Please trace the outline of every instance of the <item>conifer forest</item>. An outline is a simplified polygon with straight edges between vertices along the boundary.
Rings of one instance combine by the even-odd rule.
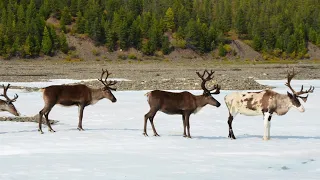
[[[224,55],[223,46],[236,39],[241,39],[257,51],[276,55],[281,53],[300,55],[306,54],[308,41],[320,47],[320,0],[315,0],[0,0],[0,56],[5,58],[18,57],[25,57],[30,58],[45,55],[53,56],[58,52],[67,53],[69,48],[66,35],[82,35],[88,37],[98,46],[106,46],[109,51],[115,51],[119,49],[126,50],[133,47],[147,55],[152,55],[157,51],[162,51],[164,55],[169,53],[175,48],[188,48],[201,53],[207,53],[219,48],[219,54]],[[50,23],[49,18],[58,20],[58,25]]]

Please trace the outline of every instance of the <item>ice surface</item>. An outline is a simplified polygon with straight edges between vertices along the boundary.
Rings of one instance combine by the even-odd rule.
[[[160,112],[155,117],[155,125],[161,137],[152,137],[152,129],[148,122],[148,133],[150,137],[143,137],[143,116],[149,109],[146,99],[144,95],[147,91],[122,91],[114,93],[118,100],[115,104],[105,99],[92,106],[87,107],[84,111],[83,127],[87,131],[80,132],[76,130],[78,119],[77,107],[67,108],[55,105],[49,117],[60,121],[54,128],[57,133],[49,133],[44,125],[44,135],[37,133],[37,123],[0,122],[0,180],[24,180],[29,179],[36,180],[41,179],[48,180],[55,179],[64,180],[147,179],[209,179],[251,180],[262,179],[320,179],[320,121],[318,113],[320,109],[320,95],[317,88],[305,104],[306,112],[301,113],[294,109],[284,116],[274,116],[271,125],[271,141],[262,141],[263,129],[263,122],[262,117],[237,116],[234,121],[233,127],[237,140],[228,140],[228,127],[227,123],[228,113],[223,101],[223,97],[232,91],[223,91],[215,97],[221,102],[222,106],[217,108],[208,105],[197,114],[191,116],[191,133],[193,139],[182,138],[182,125],[181,116],[175,115],[167,115]],[[15,104],[22,115],[32,116],[39,112],[43,105],[42,97],[40,92],[26,92],[15,90],[10,90],[8,95],[19,94],[19,98]],[[274,90],[285,93],[287,88],[280,86]],[[312,85],[318,86],[320,81],[312,81]],[[279,81],[269,81],[270,85],[275,85]],[[2,116],[11,116],[5,112],[0,112]],[[201,91],[190,91],[196,94],[201,94]],[[309,80],[302,83],[308,84]]]

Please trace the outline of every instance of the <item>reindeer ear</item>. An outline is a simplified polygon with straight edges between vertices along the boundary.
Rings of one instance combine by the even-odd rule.
[[[291,100],[293,97],[293,95],[287,91],[287,94]]]

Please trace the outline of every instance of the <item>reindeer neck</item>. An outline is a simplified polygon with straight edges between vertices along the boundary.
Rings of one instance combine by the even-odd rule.
[[[102,90],[99,88],[100,89],[90,88],[91,90],[91,104],[94,104],[100,100],[104,98],[103,95]]]
[[[7,108],[6,102],[2,100],[0,100],[0,111],[6,111],[6,106]]]
[[[280,115],[283,115],[288,112],[289,108],[290,109],[292,105],[290,98],[285,94],[276,94],[276,98],[275,96],[276,102],[276,113]]]
[[[195,96],[196,98],[196,103],[197,107],[203,107],[207,105],[208,104],[206,100],[205,101],[205,96],[203,95],[199,95]]]

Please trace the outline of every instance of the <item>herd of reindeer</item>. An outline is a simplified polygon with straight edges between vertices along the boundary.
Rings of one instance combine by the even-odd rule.
[[[302,112],[306,111],[299,100],[307,101],[308,95],[304,97],[300,95],[314,92],[314,87],[312,86],[307,90],[303,90],[303,85],[298,93],[290,85],[292,79],[296,74],[294,70],[291,72],[288,71],[286,86],[292,91],[285,94],[280,94],[272,90],[268,89],[257,92],[234,92],[227,95],[223,98],[229,111],[228,123],[229,127],[229,133],[228,137],[232,139],[236,139],[232,129],[232,124],[233,120],[237,114],[241,114],[249,116],[254,116],[263,115],[264,121],[264,133],[263,140],[270,140],[270,133],[271,119],[273,114],[281,115],[285,115],[292,106]],[[217,107],[221,105],[212,95],[220,93],[220,87],[217,83],[210,88],[206,88],[206,83],[210,81],[214,78],[214,71],[205,70],[203,73],[195,72],[202,81],[201,86],[203,91],[202,95],[195,95],[186,91],[178,93],[159,90],[150,91],[146,94],[150,108],[149,112],[144,117],[144,126],[143,135],[148,136],[147,131],[147,122],[149,118],[151,124],[154,136],[159,136],[155,128],[153,121],[155,116],[158,111],[168,114],[177,114],[182,115],[183,129],[183,137],[191,138],[190,131],[190,115],[195,114],[202,108],[208,104]],[[92,88],[82,84],[72,85],[54,85],[40,89],[43,93],[44,107],[39,113],[39,126],[38,130],[42,135],[42,117],[45,117],[46,123],[50,132],[55,132],[51,126],[48,117],[51,110],[57,104],[65,106],[71,106],[76,105],[79,109],[79,114],[78,131],[84,130],[82,126],[83,111],[86,106],[94,104],[100,100],[106,98],[113,102],[118,101],[111,91],[116,91],[115,85],[118,81],[107,80],[110,74],[107,70],[103,70],[99,80],[104,86],[98,89]],[[16,116],[20,115],[13,104],[18,98],[17,93],[12,100],[7,95],[10,84],[5,87],[3,84],[3,96],[6,100],[0,100],[0,111],[7,111]]]

